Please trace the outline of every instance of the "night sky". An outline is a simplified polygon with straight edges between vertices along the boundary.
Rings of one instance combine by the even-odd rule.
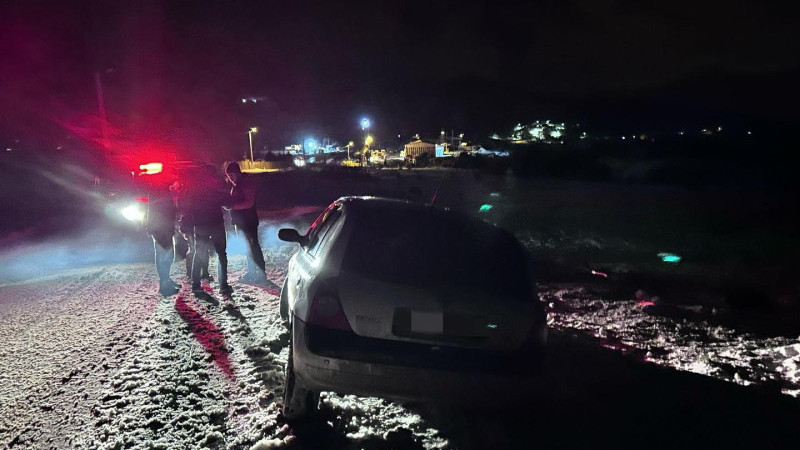
[[[247,127],[258,126],[257,146],[279,148],[310,136],[346,141],[359,136],[358,119],[369,115],[380,144],[392,145],[416,133],[434,137],[442,127],[476,140],[491,132],[507,132],[515,122],[547,118],[584,123],[588,129],[653,132],[710,122],[797,121],[800,40],[796,36],[794,14],[763,2],[687,1],[662,2],[597,0],[446,2],[380,1],[358,2],[252,1],[244,2],[176,1],[9,2],[0,9],[1,81],[0,130],[5,138],[43,136],[55,140],[68,133],[96,143],[98,106],[94,73],[99,73],[112,136],[131,142],[152,138],[201,152],[237,156],[247,147]],[[258,98],[258,103],[242,103],[241,98]]]

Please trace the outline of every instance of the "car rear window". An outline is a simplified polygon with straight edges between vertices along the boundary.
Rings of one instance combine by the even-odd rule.
[[[343,270],[381,281],[428,286],[459,286],[507,296],[526,297],[530,295],[531,282],[528,277],[525,254],[520,244],[510,233],[463,215],[432,208],[428,209],[379,207],[358,211],[355,227],[342,263]]]

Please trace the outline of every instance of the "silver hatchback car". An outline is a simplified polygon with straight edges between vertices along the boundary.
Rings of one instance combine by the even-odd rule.
[[[320,390],[397,399],[449,401],[508,398],[532,388],[544,356],[547,338],[546,317],[528,270],[526,254],[514,235],[467,215],[434,206],[391,199],[367,197],[343,197],[332,203],[312,224],[305,236],[292,229],[280,229],[279,239],[300,244],[300,249],[292,256],[281,294],[281,314],[292,330],[286,374],[284,413],[288,420],[299,419],[313,413],[318,405]]]

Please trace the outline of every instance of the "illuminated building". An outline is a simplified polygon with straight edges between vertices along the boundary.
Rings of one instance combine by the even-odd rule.
[[[434,157],[436,150],[436,145],[432,143],[426,142],[418,139],[408,143],[404,147],[404,151],[406,156],[415,158],[425,153],[429,154],[430,157]]]

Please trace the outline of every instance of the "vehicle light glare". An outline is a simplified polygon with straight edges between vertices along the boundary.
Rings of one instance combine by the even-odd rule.
[[[142,172],[139,173],[149,175],[161,173],[163,170],[163,164],[158,162],[149,163],[140,165],[139,168]]]
[[[663,261],[661,262],[670,263],[679,263],[682,259],[682,257],[678,255],[670,253],[659,253],[657,256]]]
[[[121,214],[128,220],[134,222],[140,222],[144,220],[145,214],[143,208],[138,204],[131,204],[121,210]]]

